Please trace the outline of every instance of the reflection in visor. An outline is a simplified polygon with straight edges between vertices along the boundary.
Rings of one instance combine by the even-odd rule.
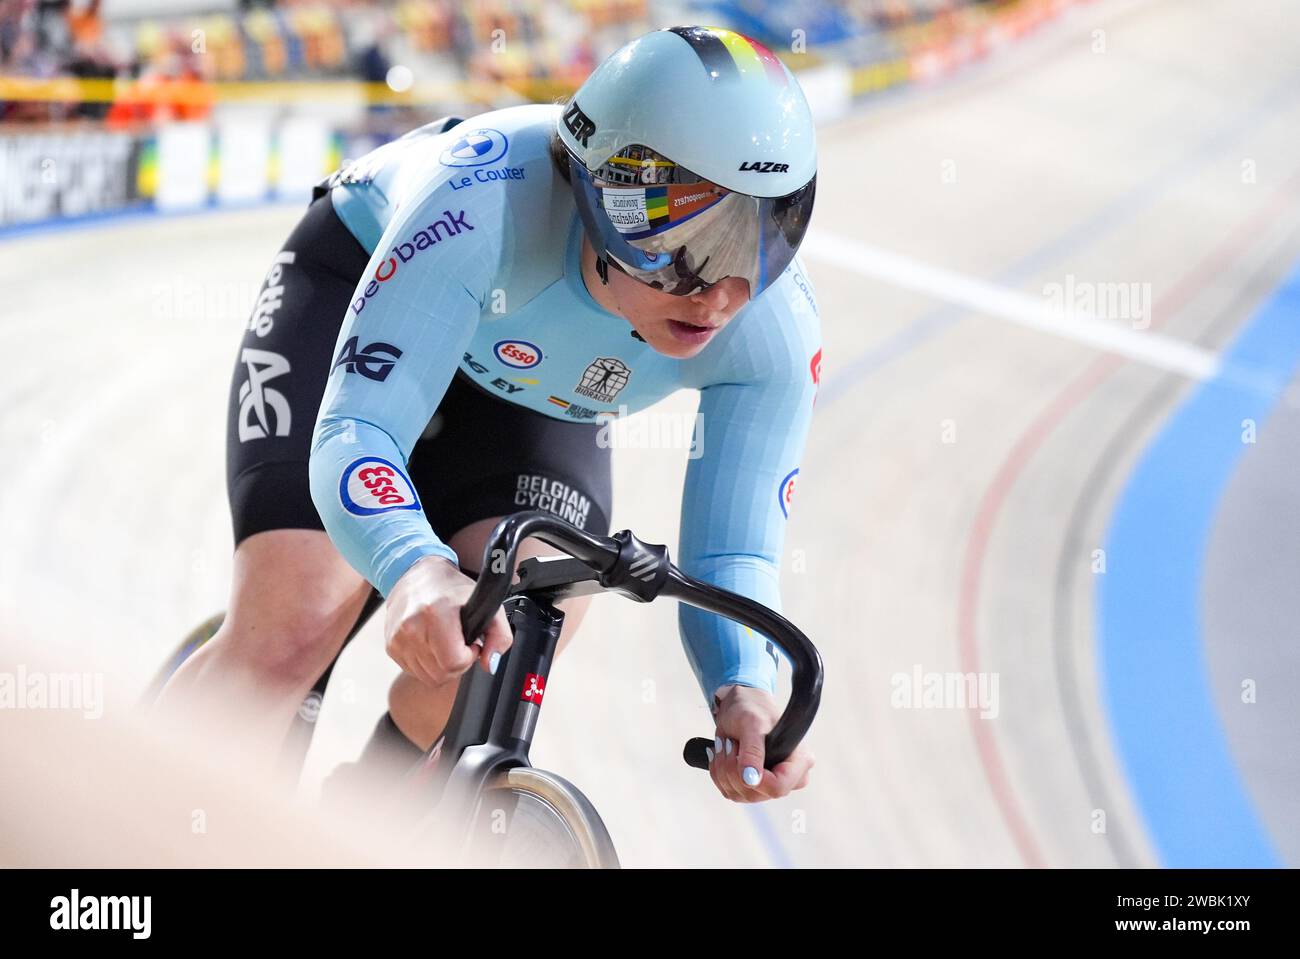
[[[684,246],[679,248],[672,261],[673,272],[676,278],[671,286],[666,286],[662,279],[652,279],[643,281],[656,289],[676,295],[687,295],[698,291],[701,292],[715,285],[702,279],[698,273],[707,264],[709,257],[696,269],[692,269],[688,259],[687,248]],[[617,259],[611,257],[610,261],[622,272],[628,272]]]
[[[644,146],[631,146],[612,157],[593,174],[571,155],[570,167],[580,214],[594,245],[604,247],[604,255],[624,272],[658,289],[678,295],[696,292],[731,276],[747,280],[752,298],[778,277],[793,257],[805,233],[815,191],[815,179],[786,197],[764,198],[735,193],[701,178]]]

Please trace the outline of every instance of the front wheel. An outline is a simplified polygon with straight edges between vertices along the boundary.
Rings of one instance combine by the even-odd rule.
[[[509,868],[619,868],[619,861],[608,831],[590,801],[573,785],[558,775],[523,765],[498,775],[482,794],[471,850],[474,864],[492,865]]]

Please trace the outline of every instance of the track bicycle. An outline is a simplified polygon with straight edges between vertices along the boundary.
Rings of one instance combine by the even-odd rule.
[[[462,633],[471,644],[480,637],[497,608],[504,605],[514,638],[495,675],[471,667],[462,677],[446,728],[425,758],[408,773],[401,789],[428,811],[423,825],[455,815],[463,825],[462,862],[508,866],[617,867],[618,859],[609,833],[593,805],[572,783],[553,773],[532,767],[528,757],[565,615],[555,604],[568,598],[611,591],[639,603],[669,597],[739,622],[781,647],[792,665],[792,693],[780,718],[766,738],[765,765],[769,770],[785,760],[808,732],[819,705],[823,679],[822,659],[812,642],[787,619],[755,601],[689,577],[672,564],[665,546],[644,543],[627,529],[609,537],[589,534],[548,513],[528,510],[502,519],[488,540],[476,585],[461,612]],[[288,749],[300,759],[305,754],[333,664],[303,701]],[[215,616],[190,635],[156,682],[156,689],[220,624]],[[529,537],[541,539],[566,555],[515,562],[519,543]],[[682,752],[688,765],[707,770],[711,738],[691,738]],[[374,590],[348,640],[358,632],[381,601]]]

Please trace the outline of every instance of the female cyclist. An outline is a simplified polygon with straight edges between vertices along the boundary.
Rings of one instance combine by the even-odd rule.
[[[688,467],[676,561],[685,572],[779,609],[778,572],[786,518],[819,376],[819,324],[810,283],[795,256],[812,210],[816,168],[813,123],[799,84],[769,49],[728,30],[682,26],[648,34],[624,46],[596,70],[566,106],[528,105],[486,113],[443,132],[439,124],[417,129],[340,170],[326,182],[275,259],[241,345],[230,395],[228,486],[236,545],[230,611],[218,634],[176,672],[161,699],[174,704],[196,689],[234,697],[262,728],[266,756],[282,740],[305,693],[339,651],[373,584],[386,599],[386,650],[403,669],[367,753],[419,759],[447,722],[459,675],[476,662],[493,672],[512,635],[500,612],[478,646],[466,646],[458,619],[490,531],[502,516],[525,508],[550,510],[584,529],[607,534],[611,507],[610,450],[597,442],[601,415],[643,409],[682,387],[698,390],[707,439]],[[726,620],[682,605],[679,621],[685,648],[717,723],[711,777],[725,797],[742,802],[778,797],[805,785],[813,757],[802,747],[772,771],[763,770],[763,739],[780,713],[773,696],[777,659],[771,645]],[[562,649],[586,610],[583,600],[568,602]],[[550,552],[531,540],[527,556]]]

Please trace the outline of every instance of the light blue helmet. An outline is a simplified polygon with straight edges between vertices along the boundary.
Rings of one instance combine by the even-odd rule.
[[[814,128],[810,109],[794,76],[770,50],[753,40],[721,28],[677,27],[647,34],[621,47],[592,73],[559,116],[557,132],[569,155],[570,180],[585,229],[599,257],[643,282],[672,293],[689,294],[731,276],[745,278],[753,298],[778,277],[796,253],[812,213],[817,165]]]

